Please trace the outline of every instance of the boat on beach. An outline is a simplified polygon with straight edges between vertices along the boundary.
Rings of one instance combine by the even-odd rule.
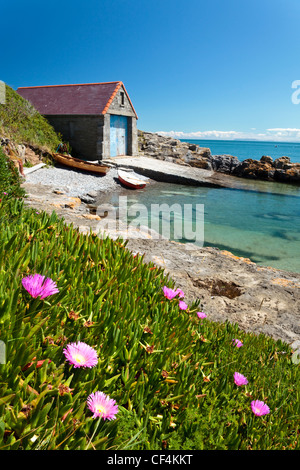
[[[118,177],[120,182],[125,186],[132,189],[141,189],[145,188],[145,187],[148,182],[145,180],[138,177],[139,176],[134,173],[129,171],[118,169]]]
[[[101,175],[105,175],[110,169],[110,167],[102,164],[85,161],[71,156],[72,155],[57,153],[52,154],[54,160],[58,163],[72,168],[81,170],[94,173]]]

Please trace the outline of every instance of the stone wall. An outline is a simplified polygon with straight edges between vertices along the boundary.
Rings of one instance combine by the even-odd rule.
[[[128,155],[133,156],[137,156],[139,152],[138,147],[138,138],[137,121],[135,117],[129,117],[128,120]]]
[[[132,117],[136,118],[136,116],[131,104],[124,90],[123,86],[121,86],[110,105],[108,111],[110,114],[114,114]]]
[[[87,115],[83,116],[79,115],[73,115],[45,116],[49,122],[54,128],[56,132],[62,134],[63,140],[69,142],[72,149],[72,155],[75,157],[91,160],[105,159],[110,157],[110,113],[103,115]],[[128,115],[128,154],[134,156],[138,154],[138,143],[136,118]]]
[[[98,116],[90,115],[58,115],[56,116],[52,115],[50,116],[45,116],[49,122],[54,128],[56,132],[62,134],[64,140],[70,143],[72,150],[72,154],[73,156],[89,160],[97,159],[98,155],[98,152],[102,152],[103,128],[104,119],[102,115]]]

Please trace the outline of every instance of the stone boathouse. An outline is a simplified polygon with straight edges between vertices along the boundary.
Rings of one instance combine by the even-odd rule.
[[[137,115],[124,85],[121,81],[112,82],[85,84],[21,87],[17,89],[18,93],[32,104],[38,112],[46,118],[56,131],[60,133],[65,141],[69,142],[72,148],[72,155],[85,160],[100,160],[120,155],[129,155],[134,156],[138,155],[138,148]]]

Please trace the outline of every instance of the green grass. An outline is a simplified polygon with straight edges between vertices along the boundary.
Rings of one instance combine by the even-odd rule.
[[[0,450],[83,450],[87,449],[134,450],[212,450],[268,450],[299,449],[299,429],[300,407],[299,366],[291,362],[292,352],[286,344],[263,335],[246,333],[233,324],[212,322],[207,318],[200,321],[195,313],[202,307],[194,302],[187,311],[179,311],[178,299],[168,300],[163,295],[162,286],[173,287],[173,281],[159,268],[144,262],[143,257],[132,255],[121,240],[101,239],[92,234],[84,235],[58,218],[54,212],[51,216],[28,208],[6,188],[0,204],[0,340],[5,347],[6,359],[0,366]],[[75,369],[65,361],[63,350],[68,343],[82,341],[96,349],[100,360],[93,369]],[[119,411],[113,421],[94,419],[86,404],[89,394],[98,390],[105,393],[118,402]],[[22,278],[34,272],[48,276],[57,283],[60,292],[42,300],[33,298],[22,286]],[[270,414],[259,417],[252,413],[250,403],[258,398],[270,406]],[[232,379],[235,371],[242,373],[250,381],[247,386],[237,387]],[[244,342],[241,348],[234,347],[232,342],[235,337]]]
[[[21,188],[20,184],[21,182],[18,170],[12,161],[5,155],[3,151],[0,146],[0,200],[2,192],[7,192],[8,196],[21,197],[25,195],[25,191]]]
[[[7,137],[14,141],[16,143],[28,144],[36,146],[44,151],[53,152],[61,141],[61,137],[57,135],[53,128],[45,118],[39,114],[35,108],[26,100],[10,87],[6,84],[6,97],[5,104],[0,104],[0,135]]]

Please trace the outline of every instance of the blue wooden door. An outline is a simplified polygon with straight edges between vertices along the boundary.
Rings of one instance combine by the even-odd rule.
[[[127,145],[128,133],[127,118],[126,116],[110,115],[110,155],[111,157],[119,155],[127,155]]]

